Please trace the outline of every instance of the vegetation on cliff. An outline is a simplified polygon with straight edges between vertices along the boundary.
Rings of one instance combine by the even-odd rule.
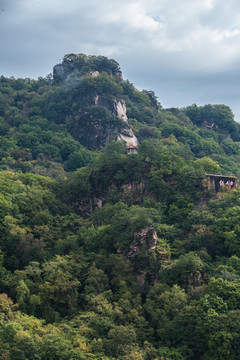
[[[65,56],[61,64],[55,66],[52,76],[36,80],[1,77],[0,82],[0,288],[0,358],[11,360],[99,359],[146,360],[205,360],[238,359],[240,350],[240,229],[238,224],[240,215],[240,190],[222,186],[217,194],[206,186],[206,173],[240,175],[240,125],[235,122],[231,110],[225,105],[190,106],[180,109],[163,109],[153,91],[138,91],[129,81],[123,80],[119,66],[115,61],[100,57],[70,54]],[[138,154],[126,155],[124,143],[115,141],[120,133],[130,135],[132,130],[139,142]],[[126,105],[128,122],[120,118],[115,107],[119,102]]]

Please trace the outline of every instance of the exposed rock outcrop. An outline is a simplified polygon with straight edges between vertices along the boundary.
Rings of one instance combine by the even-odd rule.
[[[129,250],[127,254],[127,259],[128,259],[133,263],[134,271],[140,285],[144,285],[147,272],[146,268],[138,259],[136,263],[135,261],[135,257],[144,251],[145,253],[151,251],[155,251],[157,244],[158,240],[157,233],[153,226],[151,225],[142,229],[138,232],[134,234],[134,239],[129,248]]]
[[[119,64],[115,61],[102,56],[87,56],[83,54],[69,54],[63,57],[62,63],[55,66],[53,70],[53,75],[54,83],[59,85],[60,91],[65,91],[67,100],[66,113],[64,113],[65,120],[68,124],[68,129],[72,136],[82,144],[91,150],[98,150],[105,146],[109,141],[114,140],[123,141],[128,148],[131,145],[138,147],[138,141],[128,123],[127,111],[125,101],[116,97],[107,91],[104,94],[101,87],[101,79],[99,79],[100,90],[98,95],[98,78],[106,79],[106,74],[116,78],[117,83],[122,76]],[[87,91],[84,91],[84,99],[81,86],[87,86]],[[71,98],[71,92],[74,94]],[[86,81],[83,80],[87,77]],[[72,100],[72,106],[70,106]]]
[[[126,112],[126,106],[124,100],[117,101],[116,110],[118,118],[124,122],[124,123],[123,127],[119,131],[117,139],[120,141],[121,141],[125,142],[126,146],[135,145],[133,146],[138,146],[139,143],[131,128],[129,127],[128,120]]]
[[[200,271],[194,271],[196,272],[192,272],[189,274],[188,283],[188,284],[193,286],[194,289],[195,287],[195,289],[202,284],[202,277]]]
[[[117,102],[116,100],[115,105],[115,110],[116,114],[119,118],[120,119],[127,123],[128,123],[128,119],[126,113],[127,109],[126,108],[125,102],[124,100],[120,100]]]
[[[131,259],[132,258],[136,256],[139,252],[140,251],[143,244],[147,245],[148,250],[155,250],[156,248],[157,243],[158,239],[157,237],[157,233],[153,226],[151,225],[134,234],[134,240],[131,245],[130,244],[128,255],[127,253],[127,258]]]
[[[135,145],[133,146],[138,146],[138,141],[136,137],[130,128],[129,131],[127,135],[123,134],[121,133],[123,132],[119,132],[117,139],[117,140],[122,141],[127,145],[125,146]],[[124,130],[124,131],[127,129],[123,129],[120,131]]]
[[[94,78],[98,77],[99,75],[99,71],[94,71],[90,73],[91,77]]]
[[[129,127],[127,113],[126,105],[124,100],[114,100],[104,96],[101,96],[97,95],[94,100],[95,105],[98,106],[103,106],[108,108],[114,116],[117,116],[122,122],[122,126],[118,131],[117,136],[117,140],[119,141],[123,141],[126,145],[127,146],[133,145],[137,147],[139,143],[131,128]]]
[[[146,191],[146,182],[142,180],[143,181],[139,182],[134,181],[130,183],[124,184],[122,186],[122,193],[121,200],[124,201],[132,200],[133,201],[136,203],[140,203],[144,200],[142,199],[149,197]]]

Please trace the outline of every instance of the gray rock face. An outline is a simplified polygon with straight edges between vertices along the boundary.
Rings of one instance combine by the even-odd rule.
[[[116,105],[116,111],[118,118],[124,122],[125,123],[123,127],[120,130],[117,139],[121,141],[125,142],[126,146],[135,145],[133,146],[138,146],[139,143],[131,128],[129,127],[128,120],[126,112],[126,108],[125,101],[123,100],[119,100]]]
[[[132,132],[133,136],[132,137],[129,133],[129,135],[125,135],[120,132],[119,133],[117,139],[117,140],[125,142],[126,146],[128,146],[133,145],[137,147],[138,145],[138,141],[136,137],[133,133],[134,132]],[[133,131],[131,129],[129,130]]]
[[[66,91],[67,97],[71,99],[71,90],[74,94],[72,100],[74,104],[73,108],[70,107],[68,113],[66,113],[66,118],[69,130],[74,138],[79,141],[85,146],[92,150],[100,149],[113,139],[124,142],[127,148],[131,145],[138,147],[138,141],[128,123],[127,113],[125,101],[117,98],[109,92],[98,94],[97,81],[94,80],[104,73],[112,77],[121,78],[122,74],[118,63],[111,59],[108,59],[102,56],[87,56],[83,54],[69,54],[64,57],[62,63],[55,66],[53,70],[53,77],[55,84],[59,85],[60,89]],[[86,95],[81,90],[81,84],[87,74],[89,86],[86,91]],[[89,74],[95,86],[90,86]],[[121,121],[116,121],[116,117]],[[79,89],[79,95],[76,93]]]
[[[120,100],[117,102],[116,100],[114,105],[116,114],[119,118],[120,119],[127,123],[128,123],[128,119],[126,113],[127,110],[126,109],[125,101],[124,100]]]
[[[94,71],[89,74],[92,76],[90,77],[95,78],[99,76],[99,72],[98,71]]]
[[[142,229],[138,232],[134,234],[134,240],[131,244],[129,248],[129,253],[128,251],[127,257],[129,260],[134,262],[134,258],[141,252],[143,245],[147,246],[148,251],[155,251],[157,244],[158,240],[157,233],[153,226],[149,226]],[[145,268],[140,266],[141,267],[137,266],[137,269],[135,266],[135,274],[140,284],[142,285],[145,283],[145,279],[147,272]]]
[[[132,244],[130,246],[129,251],[127,255],[127,258],[132,258],[136,256],[144,243],[147,244],[148,249],[151,250],[155,250],[158,239],[157,237],[157,233],[153,226],[147,226],[149,227],[144,228],[140,231],[134,235],[134,240]]]
[[[122,122],[122,126],[119,131],[117,135],[117,140],[119,141],[123,141],[126,145],[127,146],[133,145],[137,147],[139,143],[131,128],[129,127],[128,120],[126,112],[127,111],[125,101],[123,100],[114,100],[107,98],[103,96],[99,96],[97,95],[94,100],[95,105],[104,106],[108,108],[112,113],[113,115],[118,117]]]

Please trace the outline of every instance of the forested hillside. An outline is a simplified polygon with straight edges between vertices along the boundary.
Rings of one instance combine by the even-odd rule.
[[[240,125],[235,122],[231,109],[225,105],[189,106],[185,108],[164,109],[152,90],[138,91],[128,80],[124,80],[118,62],[102,57],[68,54],[47,78],[30,79],[0,78],[0,318],[0,358],[8,360],[75,360],[79,359],[126,360],[238,360],[240,350],[240,190],[223,186],[216,192],[207,186],[207,173],[240,176]],[[126,149],[131,143],[137,148],[138,154],[126,154]]]

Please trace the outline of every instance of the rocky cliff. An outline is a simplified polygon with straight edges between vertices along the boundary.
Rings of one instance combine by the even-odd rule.
[[[92,150],[100,149],[112,140],[123,141],[128,146],[133,145],[138,147],[138,141],[128,123],[127,111],[125,101],[118,92],[119,82],[122,82],[122,74],[117,62],[108,59],[104,57],[87,56],[82,54],[71,54],[65,56],[62,63],[55,66],[53,70],[53,77],[55,85],[59,87],[59,91],[65,92],[65,96],[68,100],[68,105],[70,100],[71,106],[66,107],[65,120],[68,126],[68,129],[74,138],[82,143],[83,145]],[[112,87],[112,90],[107,90]]]
[[[138,141],[128,123],[127,111],[125,101],[122,99],[119,100],[106,98],[97,95],[95,99],[95,105],[98,106],[103,106],[107,108],[112,114],[113,116],[117,116],[121,121],[121,125],[119,127],[116,132],[116,140],[121,141],[122,141],[127,145],[125,146],[130,146],[131,144],[135,146],[138,146]]]

